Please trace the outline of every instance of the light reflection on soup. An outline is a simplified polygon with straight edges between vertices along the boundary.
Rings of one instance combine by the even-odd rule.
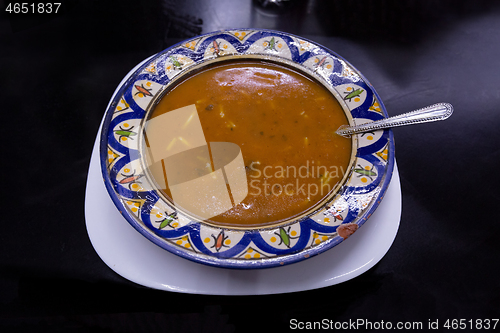
[[[179,108],[195,104],[207,142],[229,142],[237,144],[242,152],[248,183],[248,194],[243,201],[224,213],[209,219],[208,223],[232,227],[263,227],[305,212],[324,198],[343,177],[348,167],[351,154],[351,140],[335,134],[335,130],[341,125],[349,123],[336,98],[323,86],[294,70],[268,62],[242,61],[220,63],[206,68],[183,80],[163,96],[152,112],[150,119]],[[165,177],[163,172],[152,173],[153,178],[159,179]],[[170,199],[171,195],[168,185],[163,191]]]

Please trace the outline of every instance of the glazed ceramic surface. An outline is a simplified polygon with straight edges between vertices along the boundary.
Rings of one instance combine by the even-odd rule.
[[[330,286],[353,279],[376,265],[389,250],[397,234],[401,212],[401,193],[396,162],[390,184],[382,202],[366,224],[350,238],[333,249],[311,259],[283,267],[271,269],[245,270],[225,269],[195,263],[172,254],[150,242],[127,223],[120,214],[109,197],[102,180],[97,143],[92,154],[87,181],[85,208],[86,225],[90,240],[99,257],[116,273],[129,280],[149,288],[184,293],[220,295],[256,295],[295,292]]]
[[[141,162],[143,157],[138,145],[141,128],[152,100],[170,85],[175,78],[203,65],[227,59],[262,59],[290,65],[315,78],[329,88],[343,106],[352,126],[384,118],[387,114],[383,105],[373,88],[362,75],[347,62],[332,51],[305,39],[276,31],[250,30],[235,30],[207,34],[184,42],[155,55],[136,70],[119,88],[106,113],[102,129],[100,148],[101,167],[106,187],[112,200],[127,221],[138,231],[155,244],[177,255],[198,262],[219,267],[238,268],[262,268],[280,266],[309,258],[334,247],[363,225],[380,203],[390,181],[394,163],[394,144],[391,130],[382,130],[353,136],[355,155],[352,169],[337,195],[329,202],[302,219],[278,226],[256,230],[243,230],[220,228],[190,219],[164,198],[145,175],[146,171]]]

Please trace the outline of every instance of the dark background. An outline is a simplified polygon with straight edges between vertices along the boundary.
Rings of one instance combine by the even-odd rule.
[[[125,1],[64,1],[57,15],[9,15],[3,10],[9,2],[0,0],[0,75],[2,158],[0,253],[0,332],[205,332],[288,331],[290,320],[310,321],[326,319],[337,321],[364,319],[375,321],[422,321],[426,327],[428,320],[500,318],[500,228],[499,209],[500,125],[500,2],[475,0],[460,1],[316,0],[290,1],[282,8],[265,8],[256,1],[211,0],[207,1]],[[94,142],[106,105],[120,81],[138,62],[186,38],[219,29],[249,27],[274,29],[296,34],[316,41],[346,58],[366,76],[381,96],[390,116],[442,101],[453,103],[456,113],[447,121],[395,129],[396,155],[401,181],[403,206],[399,234],[386,256],[367,273],[339,285],[292,294],[257,296],[211,296],[174,293],[147,289],[121,278],[103,263],[90,244],[85,225],[84,202],[87,171]]]

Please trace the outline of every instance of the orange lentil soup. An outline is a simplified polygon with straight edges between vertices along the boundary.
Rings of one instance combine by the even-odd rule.
[[[237,144],[242,152],[248,184],[248,194],[243,201],[224,213],[209,219],[208,223],[229,227],[256,228],[274,224],[308,211],[331,192],[342,179],[348,168],[351,156],[351,140],[335,134],[336,129],[348,121],[338,101],[325,87],[294,70],[273,63],[253,61],[222,62],[210,66],[183,80],[166,93],[152,111],[150,119],[176,109],[195,104],[207,142],[229,142]],[[171,199],[169,185],[162,191]],[[165,177],[162,173],[153,174],[153,178]]]

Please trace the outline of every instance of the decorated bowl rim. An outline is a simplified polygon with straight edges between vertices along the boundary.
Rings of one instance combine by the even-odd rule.
[[[101,169],[106,188],[113,202],[127,221],[146,238],[162,248],[183,258],[196,262],[218,267],[246,269],[275,267],[293,263],[312,257],[332,248],[344,240],[340,237],[333,237],[317,245],[302,249],[296,252],[263,259],[242,260],[241,259],[216,257],[202,253],[190,252],[166,242],[145,226],[127,211],[122,199],[113,186],[107,164],[108,137],[114,109],[124,94],[136,80],[138,76],[148,64],[177,49],[188,41],[202,40],[208,37],[218,36],[238,31],[245,31],[251,34],[258,33],[264,33],[278,37],[284,36],[297,39],[311,44],[327,54],[344,62],[360,79],[371,91],[375,100],[379,102],[381,113],[384,117],[388,116],[385,107],[376,91],[366,78],[353,66],[335,52],[308,39],[283,32],[265,29],[233,29],[212,32],[182,41],[144,60],[128,77],[118,88],[108,108],[103,122],[100,143],[100,153]],[[384,196],[392,177],[394,165],[394,138],[391,130],[384,130],[387,141],[387,161],[382,181],[377,185],[378,191],[375,201],[360,215],[356,219],[358,226],[362,226],[376,209]],[[260,228],[252,231],[245,232],[259,232]],[[225,230],[230,228],[219,228]]]

